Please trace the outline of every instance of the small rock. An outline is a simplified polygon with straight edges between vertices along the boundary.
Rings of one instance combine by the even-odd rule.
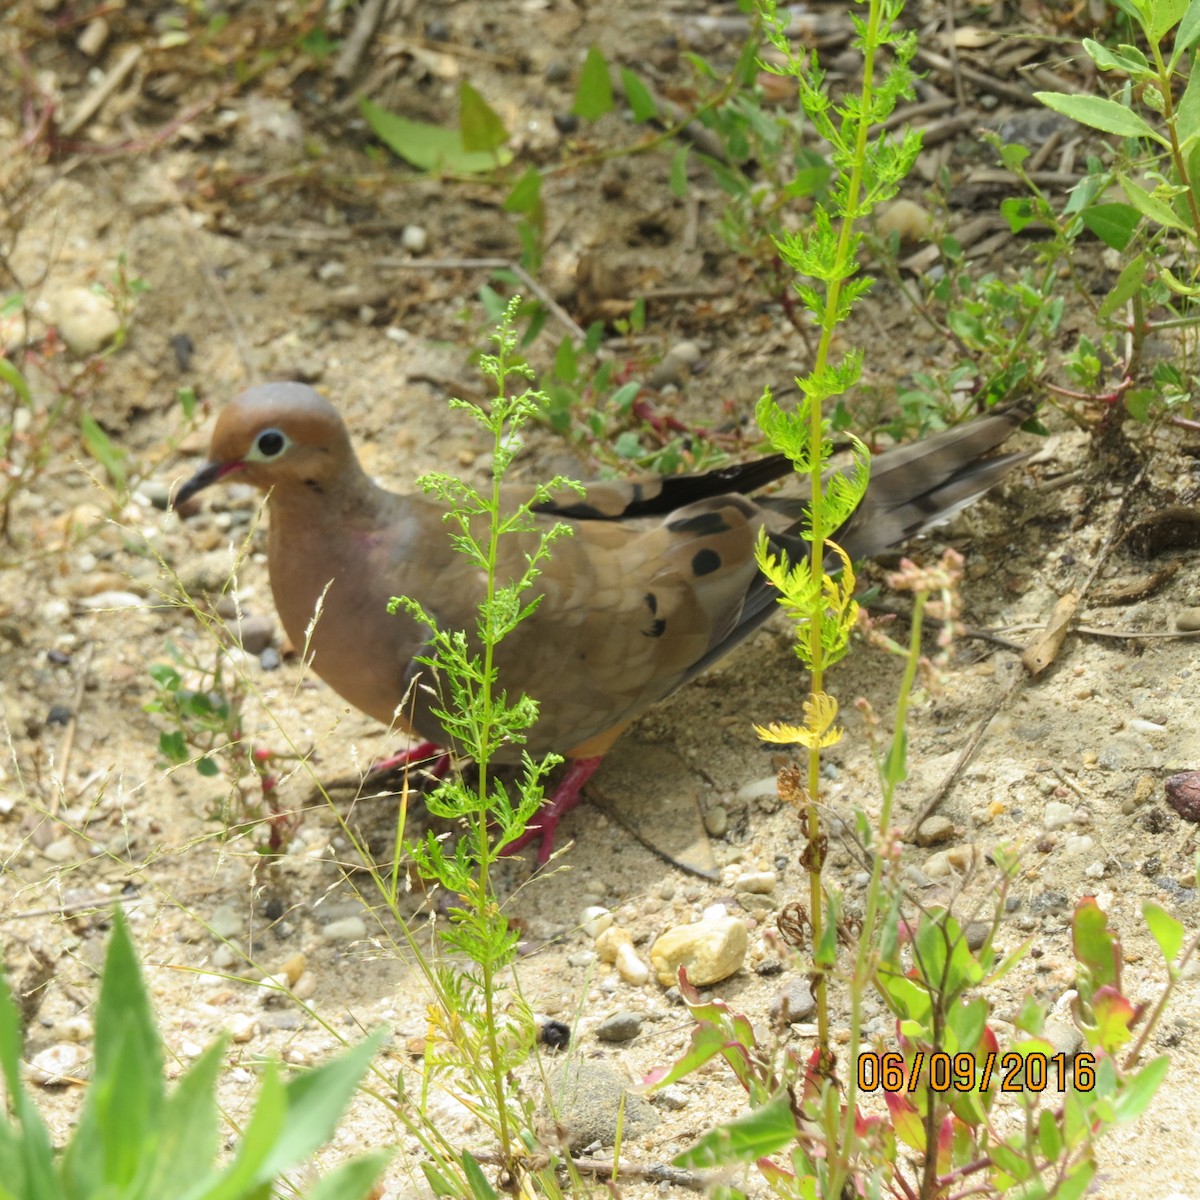
[[[910,243],[926,238],[932,229],[932,220],[929,214],[922,206],[911,200],[904,198],[900,198],[887,205],[876,219],[878,232],[885,237],[892,233],[896,233],[902,243]]]
[[[245,1013],[241,1013],[232,1015],[227,1024],[231,1040],[235,1043],[242,1044],[250,1041],[255,1035],[258,1023],[256,1017]]]
[[[148,603],[145,598],[141,597],[130,591],[109,590],[84,598],[79,601],[81,607],[90,610],[107,610],[140,609],[149,607]]]
[[[598,1040],[611,1043],[627,1042],[637,1036],[641,1029],[642,1019],[639,1014],[627,1010],[623,1010],[609,1016],[596,1028],[595,1033]]]
[[[1185,632],[1200,631],[1200,607],[1191,607],[1180,611],[1175,617],[1175,625],[1177,630]]]
[[[50,861],[56,863],[64,863],[76,857],[77,851],[73,840],[69,835],[54,840],[44,847],[42,853]]]
[[[258,657],[260,666],[264,671],[273,671],[278,669],[281,664],[281,658],[278,650],[269,646],[260,652]]]
[[[223,942],[214,947],[210,955],[210,965],[219,970],[227,970],[233,967],[238,958],[233,949],[226,943]]]
[[[928,879],[935,880],[947,878],[954,874],[966,872],[978,859],[980,853],[974,844],[966,843],[935,853],[921,866]]]
[[[87,58],[95,58],[103,48],[109,37],[110,29],[108,21],[102,16],[98,16],[89,21],[85,26],[76,40],[77,47]]]
[[[773,1024],[794,1024],[807,1021],[817,1009],[807,979],[795,978],[787,982],[768,1007],[768,1016]]]
[[[404,249],[413,254],[422,254],[428,246],[428,233],[424,227],[417,225],[405,225],[401,234],[401,243]]]
[[[685,967],[690,982],[695,986],[702,987],[725,979],[740,969],[745,961],[748,945],[747,927],[741,919],[723,916],[668,930],[658,938],[650,952],[651,963],[662,987],[669,987],[676,982],[679,967]]]
[[[1085,876],[1092,879],[1100,879],[1104,877],[1106,869],[1105,864],[1102,860],[1096,860],[1088,865],[1083,872]]]
[[[594,939],[613,925],[613,916],[607,908],[599,905],[591,905],[584,909],[581,918],[581,927],[586,934]]]
[[[90,1018],[82,1014],[54,1023],[53,1032],[60,1040],[78,1043],[90,1042],[94,1036],[94,1027]]]
[[[704,828],[711,838],[723,838],[729,830],[729,815],[727,809],[722,805],[716,804],[704,810],[703,817]]]
[[[669,1111],[679,1111],[686,1107],[689,1101],[688,1095],[685,1089],[677,1085],[669,1085],[652,1093],[650,1099],[656,1105]]]
[[[1063,844],[1064,852],[1071,855],[1086,854],[1094,848],[1094,839],[1089,835],[1074,834],[1067,837]]]
[[[567,960],[568,965],[575,968],[586,968],[591,966],[598,960],[598,956],[595,951],[589,950],[584,950],[568,955]]]
[[[221,905],[213,913],[209,922],[210,930],[214,936],[220,939],[230,939],[240,935],[244,931],[245,921],[242,913],[231,905]]]
[[[1074,820],[1074,811],[1071,806],[1060,801],[1051,800],[1047,803],[1044,810],[1043,825],[1045,829],[1051,831],[1063,829]]]
[[[1166,780],[1164,786],[1168,803],[1173,810],[1182,818],[1194,823],[1200,823],[1200,771],[1190,771],[1174,775]]]
[[[564,1129],[570,1149],[578,1149],[594,1143],[609,1147],[615,1142],[619,1117],[622,1123],[623,1137],[636,1139],[651,1131],[659,1122],[659,1116],[645,1098],[627,1092],[627,1080],[609,1068],[582,1061],[570,1061],[550,1075],[548,1082],[552,1102],[546,1106],[554,1114],[555,1122]]]
[[[135,497],[147,505],[161,511],[166,511],[170,505],[170,489],[167,484],[158,480],[148,479],[139,484]]]
[[[736,879],[734,884],[736,891],[763,894],[773,893],[777,882],[775,874],[769,871],[745,873]]]
[[[553,84],[566,82],[570,77],[570,66],[562,60],[553,60],[547,64],[544,73],[544,78],[546,82]]]
[[[367,932],[366,924],[362,917],[353,916],[333,921],[322,927],[321,934],[324,941],[331,942],[343,941],[348,942],[360,940],[366,936]]]
[[[761,799],[765,797],[778,798],[778,788],[777,777],[773,775],[743,785],[738,790],[735,798],[740,803]]]
[[[268,615],[249,615],[243,614],[240,621],[229,627],[229,633],[240,645],[245,652],[258,657],[274,640],[276,629],[275,621]]]
[[[778,907],[778,902],[774,896],[767,894],[752,892],[740,891],[735,893],[735,898],[744,911],[757,913],[773,911]]]
[[[79,1082],[79,1073],[86,1057],[86,1052],[79,1044],[65,1042],[55,1044],[35,1054],[29,1061],[27,1070],[29,1079],[33,1082],[45,1086],[59,1086]]]
[[[289,957],[282,965],[279,972],[293,987],[307,969],[307,959],[305,953],[297,952]]]
[[[934,814],[921,823],[916,832],[916,842],[918,846],[927,847],[938,845],[951,840],[954,836],[956,831],[953,821],[947,817]]]
[[[292,986],[292,994],[295,999],[305,1001],[312,999],[316,994],[318,983],[316,972],[306,970],[299,977]]]
[[[973,951],[978,951],[986,942],[992,931],[992,923],[987,921],[973,921],[968,923],[964,931],[964,937],[968,948]]]
[[[50,300],[48,317],[70,350],[80,357],[87,357],[96,353],[115,336],[120,327],[120,322],[110,299],[85,287],[74,287],[65,290]]]

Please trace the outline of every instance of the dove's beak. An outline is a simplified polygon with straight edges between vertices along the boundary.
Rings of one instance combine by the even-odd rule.
[[[172,501],[172,508],[176,509],[201,491],[220,480],[227,475],[244,467],[245,463],[241,459],[227,462],[214,462],[205,464],[198,472],[179,489]]]

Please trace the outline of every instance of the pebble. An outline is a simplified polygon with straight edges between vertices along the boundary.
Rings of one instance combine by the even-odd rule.
[[[69,835],[55,840],[44,847],[42,854],[50,861],[56,863],[64,863],[75,857],[77,852],[73,840]]]
[[[56,326],[61,337],[71,351],[81,357],[92,356],[114,337],[120,326],[120,321],[109,298],[84,287],[71,287],[57,294],[49,302],[49,321]]]
[[[88,22],[80,33],[76,40],[76,45],[80,52],[89,58],[95,58],[103,48],[110,36],[110,27],[108,21],[102,16],[97,16]]]
[[[1200,607],[1191,607],[1182,610],[1176,615],[1175,626],[1177,630],[1185,632],[1200,631]]]
[[[935,853],[921,866],[925,874],[931,880],[947,878],[956,873],[966,872],[978,857],[978,849],[974,844],[966,843]]]
[[[171,491],[167,484],[158,480],[148,479],[139,484],[134,497],[138,501],[161,511],[165,511],[169,508]]]
[[[1096,879],[1100,879],[1104,877],[1106,869],[1105,864],[1102,860],[1095,860],[1085,868],[1084,875],[1089,878]]]
[[[594,939],[613,925],[613,916],[607,908],[599,905],[591,905],[584,909],[580,921],[581,927],[586,934]]]
[[[743,803],[767,797],[778,798],[778,788],[776,776],[772,775],[743,785],[738,790],[735,797],[738,802]]]
[[[685,967],[690,982],[697,988],[713,984],[731,976],[743,966],[748,948],[748,931],[744,921],[734,917],[715,917],[668,930],[658,938],[650,952],[651,964],[662,987],[669,987],[676,982],[679,968]]]
[[[45,1086],[60,1086],[78,1081],[79,1072],[86,1058],[86,1052],[79,1044],[64,1042],[52,1045],[32,1056],[27,1069],[29,1079],[33,1082]]]
[[[553,1112],[554,1127],[563,1129],[569,1148],[576,1150],[594,1143],[604,1146],[613,1146],[620,1121],[624,1139],[636,1139],[651,1131],[659,1122],[658,1114],[645,1098],[626,1091],[629,1082],[620,1074],[604,1066],[577,1060],[566,1063],[548,1078],[548,1089],[553,1101],[546,1107]]]
[[[810,1020],[816,1009],[816,1003],[812,996],[807,980],[802,978],[795,978],[787,982],[771,1002],[768,1008],[768,1016],[773,1024],[785,1023],[794,1024]]]
[[[734,885],[736,890],[740,892],[763,894],[773,893],[777,882],[775,873],[767,871],[742,874],[737,878]]]
[[[330,942],[344,941],[349,942],[365,938],[367,931],[366,923],[361,916],[352,916],[333,921],[322,927],[321,936],[325,941]]]
[[[598,1040],[611,1043],[618,1043],[630,1041],[640,1033],[643,1021],[639,1014],[626,1010],[622,1010],[611,1015],[597,1026],[595,1033]]]
[[[777,910],[778,902],[773,895],[753,892],[737,891],[735,895],[735,899],[743,910],[752,913],[761,913]]]
[[[238,936],[244,931],[245,925],[244,917],[240,911],[231,905],[222,905],[215,910],[210,918],[209,924],[212,934],[219,939],[228,939]]]
[[[318,985],[318,979],[316,973],[312,971],[304,971],[292,986],[293,997],[298,1000],[305,1001],[312,999],[316,993]]]
[[[79,602],[81,607],[91,610],[116,610],[133,608],[138,609],[149,607],[147,600],[130,591],[124,590],[109,590],[82,598]]]
[[[1168,804],[1181,818],[1194,823],[1200,823],[1200,771],[1190,771],[1174,775],[1165,780],[1164,787]]]
[[[53,1034],[61,1040],[66,1041],[80,1043],[90,1042],[94,1036],[94,1029],[92,1021],[88,1016],[81,1014],[55,1023],[53,1027]]]
[[[267,647],[258,655],[260,666],[264,671],[273,671],[279,669],[282,660],[278,650],[273,647]]]
[[[239,1013],[232,1016],[226,1024],[232,1041],[239,1044],[248,1042],[256,1035],[258,1022],[257,1018],[252,1015],[244,1013]]]
[[[668,1085],[651,1094],[651,1099],[656,1105],[669,1111],[679,1111],[685,1108],[689,1101],[689,1097],[685,1089],[678,1085]]]
[[[1067,837],[1063,844],[1064,852],[1071,855],[1077,855],[1090,852],[1094,847],[1094,839],[1089,835],[1074,834]]]
[[[987,921],[971,921],[965,928],[964,935],[967,946],[971,951],[976,951],[983,947],[992,931],[992,923]]]
[[[243,615],[240,622],[227,627],[232,637],[239,642],[242,649],[249,654],[259,656],[275,639],[276,627],[274,619],[262,613],[261,615]]]
[[[711,838],[723,838],[729,830],[729,817],[728,810],[722,805],[716,804],[704,810],[703,817],[704,828]]]
[[[568,955],[567,960],[568,965],[575,968],[586,968],[592,966],[600,958],[594,950],[584,950]]]
[[[876,219],[877,231],[884,236],[895,232],[902,243],[911,243],[927,237],[932,229],[932,220],[929,214],[922,206],[911,200],[904,198],[899,198],[886,206]]]
[[[428,233],[424,227],[417,225],[405,225],[401,234],[401,243],[404,249],[413,254],[422,254],[428,246]]]
[[[1071,806],[1061,801],[1052,800],[1046,804],[1044,812],[1043,825],[1046,830],[1058,830],[1064,828],[1074,820],[1074,811]]]
[[[219,943],[210,954],[210,964],[219,970],[226,970],[234,966],[237,956],[231,947],[225,943]]]
[[[916,832],[916,842],[918,846],[929,847],[949,841],[954,837],[956,830],[953,821],[947,817],[934,814],[921,823]]]

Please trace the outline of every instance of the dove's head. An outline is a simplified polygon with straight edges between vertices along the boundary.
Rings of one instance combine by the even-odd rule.
[[[321,492],[350,468],[357,465],[344,422],[334,407],[311,387],[297,383],[271,383],[251,388],[233,400],[219,415],[211,441],[208,462],[178,491],[172,504],[176,507],[215,482],[231,477],[266,490],[296,485]]]

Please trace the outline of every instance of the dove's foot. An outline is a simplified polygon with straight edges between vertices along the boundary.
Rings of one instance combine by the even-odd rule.
[[[450,769],[450,755],[432,742],[424,742],[375,764],[368,771],[367,782],[373,785],[387,779],[411,775],[442,780]]]
[[[581,802],[583,788],[604,759],[600,756],[572,760],[562,780],[549,800],[543,804],[524,833],[505,846],[503,852],[509,854],[516,853],[540,838],[540,843],[536,861],[538,867],[544,866],[553,852],[556,828],[561,818]]]

